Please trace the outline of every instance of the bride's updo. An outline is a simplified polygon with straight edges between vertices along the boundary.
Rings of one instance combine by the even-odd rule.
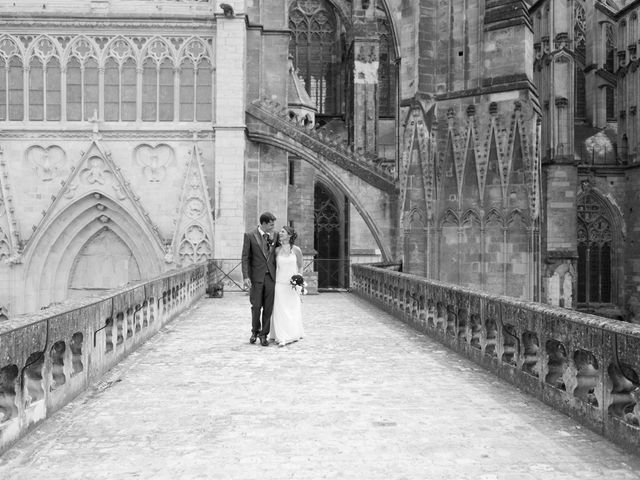
[[[283,226],[282,228],[285,230],[290,237],[289,239],[289,243],[292,247],[293,246],[297,237],[297,234],[294,228],[289,226]]]

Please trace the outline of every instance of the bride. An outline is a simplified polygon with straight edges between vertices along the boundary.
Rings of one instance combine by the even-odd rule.
[[[302,253],[300,248],[294,244],[297,235],[293,227],[283,226],[278,235],[276,250],[276,278],[274,302],[271,330],[271,336],[280,347],[303,338],[302,313],[300,294],[293,287],[290,282],[293,275],[302,275]]]

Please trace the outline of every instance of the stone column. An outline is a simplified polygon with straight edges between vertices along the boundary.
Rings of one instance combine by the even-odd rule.
[[[377,128],[378,106],[377,97],[379,54],[379,43],[377,35],[377,24],[371,21],[354,26],[355,33],[354,40],[354,54],[353,77],[354,86],[353,99],[354,116],[353,121],[353,130],[354,146],[357,151],[372,153],[377,153]]]
[[[215,115],[214,124],[215,135],[214,146],[214,161],[215,183],[209,187],[216,202],[216,212],[214,242],[214,258],[240,258],[244,230],[245,229],[244,208],[245,187],[244,182],[246,141],[245,136],[246,33],[245,17],[237,12],[240,7],[236,6],[235,13],[227,14],[216,13],[215,66],[216,70],[214,108]]]

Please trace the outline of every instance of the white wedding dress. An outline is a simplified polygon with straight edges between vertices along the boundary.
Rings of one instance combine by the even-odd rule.
[[[292,286],[290,280],[292,276],[298,274],[297,261],[296,255],[292,252],[288,253],[280,252],[276,258],[276,279],[273,311],[270,334],[270,337],[274,339],[276,343],[282,346],[288,343],[296,341],[302,338],[304,333],[302,323],[302,309],[300,296]]]

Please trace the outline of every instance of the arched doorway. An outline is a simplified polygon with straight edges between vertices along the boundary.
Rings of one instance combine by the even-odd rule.
[[[327,186],[320,182],[316,182],[314,189],[314,248],[316,252],[315,269],[318,273],[318,289],[339,289],[348,288],[349,284],[348,228],[348,203],[345,197],[331,191]]]
[[[82,297],[90,294],[101,293],[128,283],[141,280],[140,268],[132,251],[120,237],[106,226],[96,234],[83,246],[75,260],[71,271],[68,288],[67,297],[72,298]]]

